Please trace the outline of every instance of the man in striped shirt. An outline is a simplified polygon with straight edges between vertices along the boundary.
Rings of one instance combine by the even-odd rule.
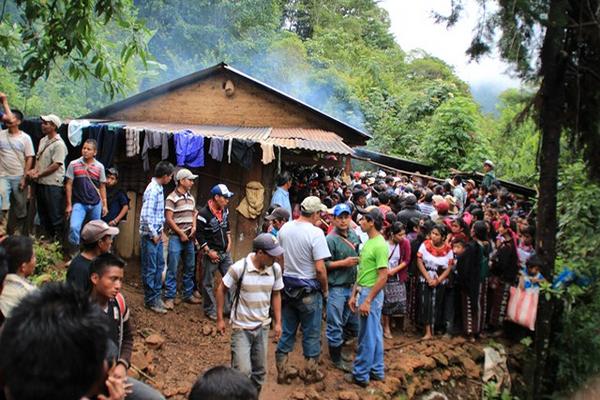
[[[229,268],[216,292],[217,312],[217,329],[223,334],[225,330],[225,324],[223,318],[223,309],[227,290],[231,289],[234,293],[230,317],[232,328],[231,341],[232,367],[242,372],[250,378],[259,391],[264,383],[266,375],[266,363],[269,327],[271,320],[269,313],[271,306],[273,311],[276,341],[281,335],[281,297],[280,292],[284,287],[281,267],[274,260],[283,254],[283,250],[274,236],[267,233],[261,233],[253,240],[253,252],[243,259],[236,262]]]
[[[139,230],[141,241],[141,260],[142,278],[144,289],[144,301],[146,306],[155,312],[163,314],[167,312],[161,299],[162,279],[162,274],[165,264],[163,252],[162,236],[165,219],[163,187],[171,181],[174,168],[172,164],[166,161],[161,161],[155,166],[154,176],[144,192],[142,208],[140,214]]]
[[[187,169],[183,168],[178,171],[175,178],[177,183],[176,189],[167,196],[165,204],[165,216],[167,224],[167,232],[169,236],[167,267],[165,286],[165,307],[168,311],[173,309],[177,286],[177,270],[181,258],[184,264],[183,281],[183,301],[193,304],[199,304],[200,300],[193,296],[194,285],[195,257],[194,239],[195,237],[197,212],[195,208],[195,200],[190,191],[197,176]]]

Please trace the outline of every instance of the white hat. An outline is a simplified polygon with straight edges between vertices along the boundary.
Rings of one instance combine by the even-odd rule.
[[[62,123],[61,119],[57,116],[53,114],[48,114],[50,115],[43,115],[40,117],[42,121],[51,122],[55,125],[57,129],[62,125]]]
[[[494,163],[490,160],[488,159],[484,161],[484,165],[489,165],[493,170],[494,166]]]
[[[175,176],[176,181],[179,181],[183,179],[195,179],[199,176],[198,175],[194,175],[189,169],[183,168],[177,172],[176,177]]]

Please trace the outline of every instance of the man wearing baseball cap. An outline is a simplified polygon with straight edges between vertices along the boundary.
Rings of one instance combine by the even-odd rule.
[[[119,228],[112,227],[102,220],[92,220],[83,227],[81,234],[81,252],[75,256],[69,265],[66,278],[67,282],[80,289],[85,291],[89,290],[90,286],[89,274],[91,262],[99,255],[110,252],[113,241],[113,237],[119,233]]]
[[[495,168],[494,164],[491,160],[487,159],[489,160],[485,160],[483,164],[483,168],[485,173],[481,186],[486,190],[488,190],[491,185],[493,184],[496,179],[494,168]]]
[[[284,224],[290,220],[290,214],[285,208],[281,207],[276,207],[270,214],[265,217],[265,220],[269,221],[271,225],[269,232],[272,236],[278,237],[278,234]]]
[[[327,321],[326,334],[329,347],[330,358],[336,367],[346,372],[350,372],[350,368],[342,358],[342,347],[345,339],[351,339],[348,337],[344,337],[344,333],[356,336],[358,332],[358,321],[355,314],[349,309],[348,302],[352,293],[352,287],[356,279],[356,269],[359,259],[358,255],[359,237],[350,227],[352,221],[350,208],[347,204],[343,203],[335,206],[333,210],[333,218],[334,230],[326,238],[331,255],[325,262],[327,270],[329,293],[327,301]]]
[[[217,310],[217,330],[223,334],[225,330],[225,323],[223,317],[223,310],[227,291],[231,289],[234,293],[230,316],[230,323],[232,328],[231,341],[231,364],[233,368],[238,370],[250,378],[259,391],[265,381],[267,369],[266,364],[268,345],[268,337],[271,320],[269,310],[273,309],[275,341],[281,336],[281,297],[280,292],[284,287],[281,267],[275,260],[282,255],[284,251],[275,237],[267,233],[261,233],[253,240],[253,251],[243,259],[236,262],[229,268],[216,292]]]
[[[192,304],[200,304],[200,299],[193,296],[194,288],[195,265],[196,265],[194,241],[196,232],[197,216],[195,199],[190,192],[195,180],[198,176],[193,174],[189,169],[182,168],[175,174],[176,188],[167,197],[165,201],[165,217],[167,225],[167,233],[169,237],[168,247],[167,270],[165,284],[165,307],[168,311],[173,309],[177,288],[178,263],[183,260],[183,298],[185,302]]]
[[[216,321],[216,302],[214,290],[214,274],[218,270],[224,277],[232,263],[231,254],[231,237],[228,206],[230,199],[234,194],[223,184],[217,184],[211,190],[211,196],[206,205],[198,211],[196,237],[203,255],[202,265],[204,269],[203,280],[203,305],[205,316]],[[228,312],[230,304],[230,296],[227,295],[225,301],[225,312]]]
[[[57,131],[62,121],[55,115],[41,116],[42,123],[41,128],[45,136],[40,141],[36,158],[35,167],[27,173],[29,178],[37,183],[35,191],[37,207],[40,223],[49,239],[61,239],[64,231],[65,215],[65,193],[64,189],[65,161],[68,151],[64,142]]]
[[[327,274],[324,261],[331,256],[323,231],[315,225],[319,224],[321,212],[328,210],[318,197],[310,196],[301,201],[301,217],[285,224],[279,233],[279,238],[284,251],[284,259],[285,265],[284,280],[285,286],[282,303],[282,317],[283,321],[282,336],[278,344],[276,354],[276,363],[278,372],[277,383],[289,383],[294,374],[293,370],[287,367],[289,353],[293,350],[297,329],[300,324],[303,338],[303,352],[306,362],[303,376],[306,383],[313,383],[322,380],[324,376],[318,369],[318,361],[321,351],[321,331],[323,298],[327,298],[328,292]]]

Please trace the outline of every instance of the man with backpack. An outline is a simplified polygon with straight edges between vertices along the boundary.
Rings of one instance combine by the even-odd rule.
[[[243,259],[238,261],[231,266],[223,278],[216,292],[217,314],[217,330],[224,334],[225,326],[223,315],[226,291],[231,289],[234,294],[231,307],[230,322],[232,327],[231,342],[232,367],[240,371],[251,379],[259,392],[265,381],[267,360],[268,336],[271,319],[269,311],[273,310],[275,336],[276,341],[281,335],[281,296],[280,291],[284,288],[281,266],[274,260],[283,254],[283,248],[279,246],[279,242],[273,235],[266,233],[261,233],[253,240],[253,252]]]
[[[144,400],[160,400],[164,398],[159,392],[142,382],[127,376],[133,348],[133,328],[130,316],[130,312],[120,291],[123,279],[124,261],[118,257],[109,253],[105,253],[96,257],[90,266],[90,299],[98,304],[104,316],[109,335],[107,354],[107,360],[110,366],[109,375],[119,379],[126,379],[127,400],[133,400],[137,399]]]

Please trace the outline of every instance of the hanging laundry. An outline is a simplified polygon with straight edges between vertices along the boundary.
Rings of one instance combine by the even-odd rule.
[[[68,137],[69,141],[73,146],[77,146],[81,144],[82,140],[83,129],[89,126],[92,123],[88,120],[71,120],[68,125]]]
[[[126,151],[126,157],[133,157],[139,154],[141,150],[140,145],[140,135],[142,130],[139,128],[135,128],[125,127],[126,147],[125,145]]]
[[[210,142],[209,153],[214,160],[221,162],[223,157],[224,145],[224,138],[220,137],[211,137]]]
[[[230,144],[230,161],[231,158],[239,164],[246,169],[250,169],[252,166],[254,151],[253,147],[255,143],[253,141],[236,139],[232,139],[233,144]]]
[[[83,129],[88,131],[88,138],[96,140],[97,144],[97,154],[95,158],[103,164],[108,169],[111,165],[119,143],[119,138],[125,133],[121,125],[111,124],[93,124],[88,127]]]
[[[185,166],[195,168],[204,166],[204,137],[189,130],[185,130],[175,133],[174,139],[177,163],[178,166]]]
[[[274,149],[274,145],[271,143],[261,143],[262,155],[262,160],[261,158],[262,163],[266,165],[271,163],[275,158]]]
[[[161,148],[161,159],[163,160],[168,159],[169,155],[169,149],[168,144],[169,136],[173,134],[168,132],[150,130],[146,129],[145,133],[145,137],[141,152],[143,163],[143,167],[146,172],[150,169],[149,162],[149,156],[148,152],[151,149]]]

